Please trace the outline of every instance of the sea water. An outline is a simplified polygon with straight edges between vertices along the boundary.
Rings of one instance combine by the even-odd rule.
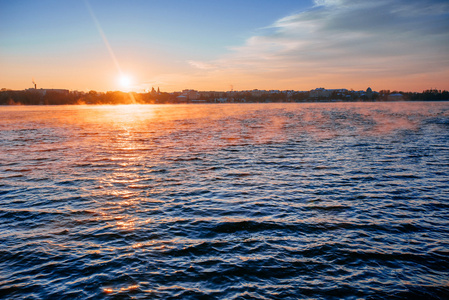
[[[0,107],[0,297],[7,299],[149,299],[330,299],[335,298],[448,299],[449,293],[449,102],[401,102],[393,103],[235,104],[92,106],[32,106]]]

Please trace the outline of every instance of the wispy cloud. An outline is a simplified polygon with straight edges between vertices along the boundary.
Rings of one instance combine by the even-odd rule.
[[[214,64],[200,61],[189,60],[188,63],[192,66],[199,69],[206,70],[210,70],[215,68],[216,66]]]
[[[282,18],[270,26],[265,33],[248,39],[244,45],[232,48],[230,53],[214,61],[202,62],[189,62],[193,66],[212,73],[216,76],[225,76],[243,72],[246,79],[252,77],[256,80],[269,80],[283,82],[314,82],[325,85],[349,84],[351,80],[364,78],[366,82],[392,80],[404,82],[404,78],[424,78],[433,74],[449,75],[449,3],[445,0],[424,1],[420,0],[314,0],[315,5],[308,10]]]

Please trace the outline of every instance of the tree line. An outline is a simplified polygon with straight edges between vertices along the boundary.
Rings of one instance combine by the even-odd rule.
[[[77,105],[90,104],[94,105],[121,104],[151,104],[160,102],[163,103],[168,102],[169,97],[169,93],[159,93],[157,96],[150,93],[128,93],[117,91],[103,93],[103,92],[90,91],[88,92],[70,91],[64,92],[51,90],[47,91],[28,89],[30,90],[18,91],[12,91],[4,90],[0,91],[0,105]]]
[[[91,91],[87,92],[56,90],[35,90],[31,89],[20,91],[15,91],[3,89],[0,92],[0,105],[98,105],[131,104],[152,104],[179,103],[179,93],[152,92],[144,93],[127,93],[118,91],[104,92]],[[212,92],[206,93],[200,98],[202,102],[211,103],[217,102],[225,96],[226,102],[297,102],[336,101],[390,101],[389,95],[394,94],[402,94],[401,100],[410,101],[449,101],[449,92],[433,89],[429,89],[421,93],[383,90],[368,97],[353,91],[347,91],[347,93],[332,93],[329,97],[311,98],[309,92],[291,92],[263,93],[259,95],[255,95],[250,92],[228,92],[216,93]],[[187,99],[183,102],[194,102],[196,101]]]

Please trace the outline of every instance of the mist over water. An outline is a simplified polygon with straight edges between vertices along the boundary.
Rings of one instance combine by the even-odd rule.
[[[403,103],[228,104],[217,105],[42,106],[0,107],[0,297],[7,299],[66,299],[137,298],[224,299],[373,298],[405,299],[415,297],[427,299],[448,299],[449,290],[449,103]]]

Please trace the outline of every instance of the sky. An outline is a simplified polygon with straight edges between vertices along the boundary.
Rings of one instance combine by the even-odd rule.
[[[226,1],[204,0],[187,1],[179,0],[39,0],[0,0],[0,88],[20,90],[33,87],[33,80],[41,88],[60,88],[84,91],[110,91],[117,90],[143,92],[159,87],[162,91],[171,92],[186,89],[225,91],[233,90],[309,90],[320,87],[365,90],[369,87],[378,91],[383,89],[421,92],[427,89],[449,90],[449,1],[445,0],[295,0],[230,0]]]

